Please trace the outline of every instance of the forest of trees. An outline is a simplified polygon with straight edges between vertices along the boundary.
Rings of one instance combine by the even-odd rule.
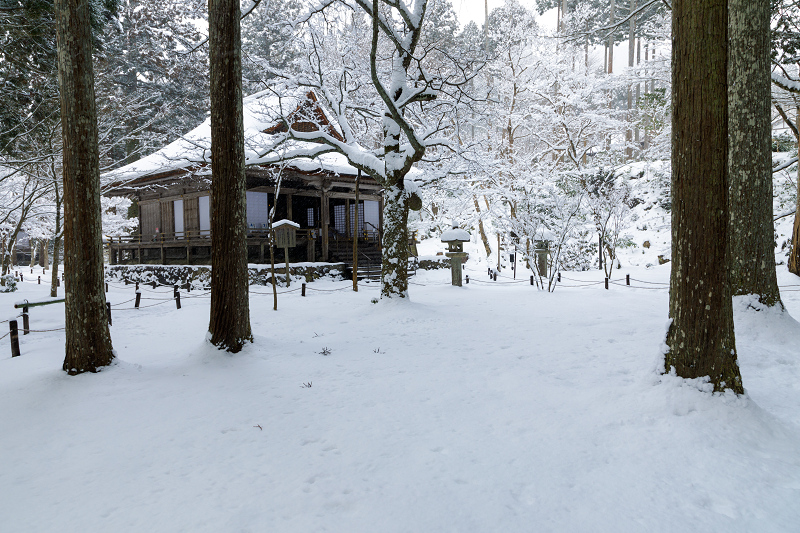
[[[103,320],[101,235],[135,230],[136,206],[128,200],[105,198],[102,174],[152,153],[211,116],[214,220],[211,343],[236,352],[250,339],[244,235],[244,189],[241,96],[264,89],[279,95],[313,89],[341,136],[287,129],[284,141],[303,140],[316,148],[282,155],[303,158],[335,151],[380,184],[384,196],[382,298],[408,297],[409,229],[431,236],[453,223],[475,231],[487,256],[514,248],[524,255],[544,289],[554,289],[556,270],[602,268],[611,277],[637,200],[630,186],[638,164],[650,165],[664,187],[663,207],[672,214],[672,267],[667,364],[684,377],[709,376],[717,389],[743,390],[736,360],[730,295],[755,293],[764,305],[782,307],[775,274],[772,198],[772,123],[776,116],[794,133],[795,166],[800,114],[800,10],[789,0],[755,3],[744,0],[538,0],[532,9],[512,0],[487,13],[485,22],[460,25],[450,0],[324,0],[310,4],[295,0],[89,0],[0,0],[0,229],[3,275],[8,271],[14,246],[22,230],[52,256],[54,293],[60,255],[67,275],[68,350],[66,371],[93,371],[110,361],[111,342]],[[79,337],[100,355],[90,361],[70,360],[70,327],[83,329]],[[538,273],[533,251],[547,240],[551,267]],[[788,269],[800,275],[800,246],[790,247]],[[556,28],[543,28],[540,14],[556,10]],[[76,307],[73,290],[92,296]],[[795,216],[793,244],[800,238],[800,218]],[[96,273],[78,280],[76,267]]]

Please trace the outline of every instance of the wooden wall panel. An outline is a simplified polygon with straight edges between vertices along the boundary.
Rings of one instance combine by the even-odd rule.
[[[192,234],[196,235],[199,230],[199,202],[197,197],[189,198],[184,199],[184,227],[187,234]]]
[[[159,201],[143,203],[145,202],[139,203],[142,240],[151,240],[156,232],[156,228],[161,228],[161,215]]]
[[[175,230],[174,225],[174,206],[172,200],[160,202],[161,208],[161,224],[160,229],[161,233],[169,234],[173,235]]]

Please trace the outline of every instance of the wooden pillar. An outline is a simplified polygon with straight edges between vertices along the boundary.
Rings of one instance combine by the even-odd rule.
[[[380,235],[379,244],[379,249],[382,255],[382,248],[383,226],[383,218],[384,200],[382,195],[379,201],[379,237]]]
[[[351,230],[350,205],[350,199],[346,199],[345,208],[345,234],[348,239],[352,236]]]
[[[187,241],[186,252],[186,262],[187,264],[191,264],[192,259],[191,258],[191,246],[190,246]]]
[[[322,246],[322,261],[328,261],[329,245],[329,199],[327,191],[323,191],[321,198],[321,214]]]
[[[311,262],[315,262],[315,240],[313,236],[313,229],[309,229],[309,236],[307,242],[307,261]]]
[[[265,262],[265,244],[263,240],[260,242],[259,249],[259,263],[262,264]]]

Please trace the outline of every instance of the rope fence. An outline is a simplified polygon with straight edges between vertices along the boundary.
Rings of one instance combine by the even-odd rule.
[[[192,287],[188,283],[171,285],[149,282],[146,289],[143,282],[124,284],[106,282],[106,293],[109,286],[122,290],[128,290],[135,287],[136,297],[116,303],[106,302],[108,321],[111,326],[111,311],[130,311],[151,308],[175,301],[177,310],[181,308],[181,299],[210,299],[211,292],[209,287],[195,288],[194,290],[203,292],[191,294]],[[554,279],[557,287],[581,289],[592,288],[602,284],[607,291],[611,286],[642,290],[669,290],[669,282],[650,281],[633,278],[628,274],[624,279],[616,279],[604,278],[598,281],[576,279],[564,276],[558,271]],[[23,317],[23,334],[65,331],[65,326],[48,329],[30,329],[29,324],[28,301],[17,302],[14,307],[22,307],[22,313],[6,320],[0,320],[0,324],[9,323],[9,331],[0,337],[1,340],[11,336],[12,357],[20,356],[18,318]],[[466,276],[466,285],[471,282],[486,285],[508,285],[529,284],[533,286],[536,278],[532,275],[529,279],[501,279],[497,271],[488,269],[489,280],[477,279]],[[305,298],[307,290],[323,293],[332,293],[354,290],[349,283],[339,288],[325,289],[318,288],[302,283],[300,287],[276,292],[280,295],[301,292],[301,296]],[[447,286],[451,284],[445,281],[423,283],[409,280],[409,285],[425,287],[432,286]],[[779,285],[779,289],[784,292],[800,292],[800,284]],[[379,289],[381,284],[368,281],[358,282],[358,288],[369,289]],[[261,285],[249,285],[249,294],[264,296],[273,296],[273,291],[266,292],[253,289]],[[30,307],[65,302],[61,300],[31,302]],[[133,307],[121,307],[132,302],[135,302]],[[141,300],[155,302],[141,305]],[[169,290],[157,290],[157,286],[171,289]],[[166,296],[171,291],[171,297],[156,297],[162,295]],[[142,291],[153,295],[144,297]],[[186,292],[180,293],[182,287]],[[32,284],[38,280],[30,280]],[[546,277],[543,281],[549,281]]]

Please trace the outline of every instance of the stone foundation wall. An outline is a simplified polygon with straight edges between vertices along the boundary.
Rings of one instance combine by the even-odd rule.
[[[133,283],[138,282],[142,284],[155,282],[160,285],[176,285],[183,286],[188,283],[194,288],[200,289],[210,285],[210,267],[201,265],[106,265],[105,270],[106,281],[120,283]],[[327,276],[340,278],[344,271],[344,263],[297,263],[290,265],[290,274],[293,281],[310,282]],[[249,281],[251,285],[270,285],[272,281],[271,267],[263,265],[251,265],[248,269]],[[275,271],[278,283],[285,283],[285,265],[276,265]]]

